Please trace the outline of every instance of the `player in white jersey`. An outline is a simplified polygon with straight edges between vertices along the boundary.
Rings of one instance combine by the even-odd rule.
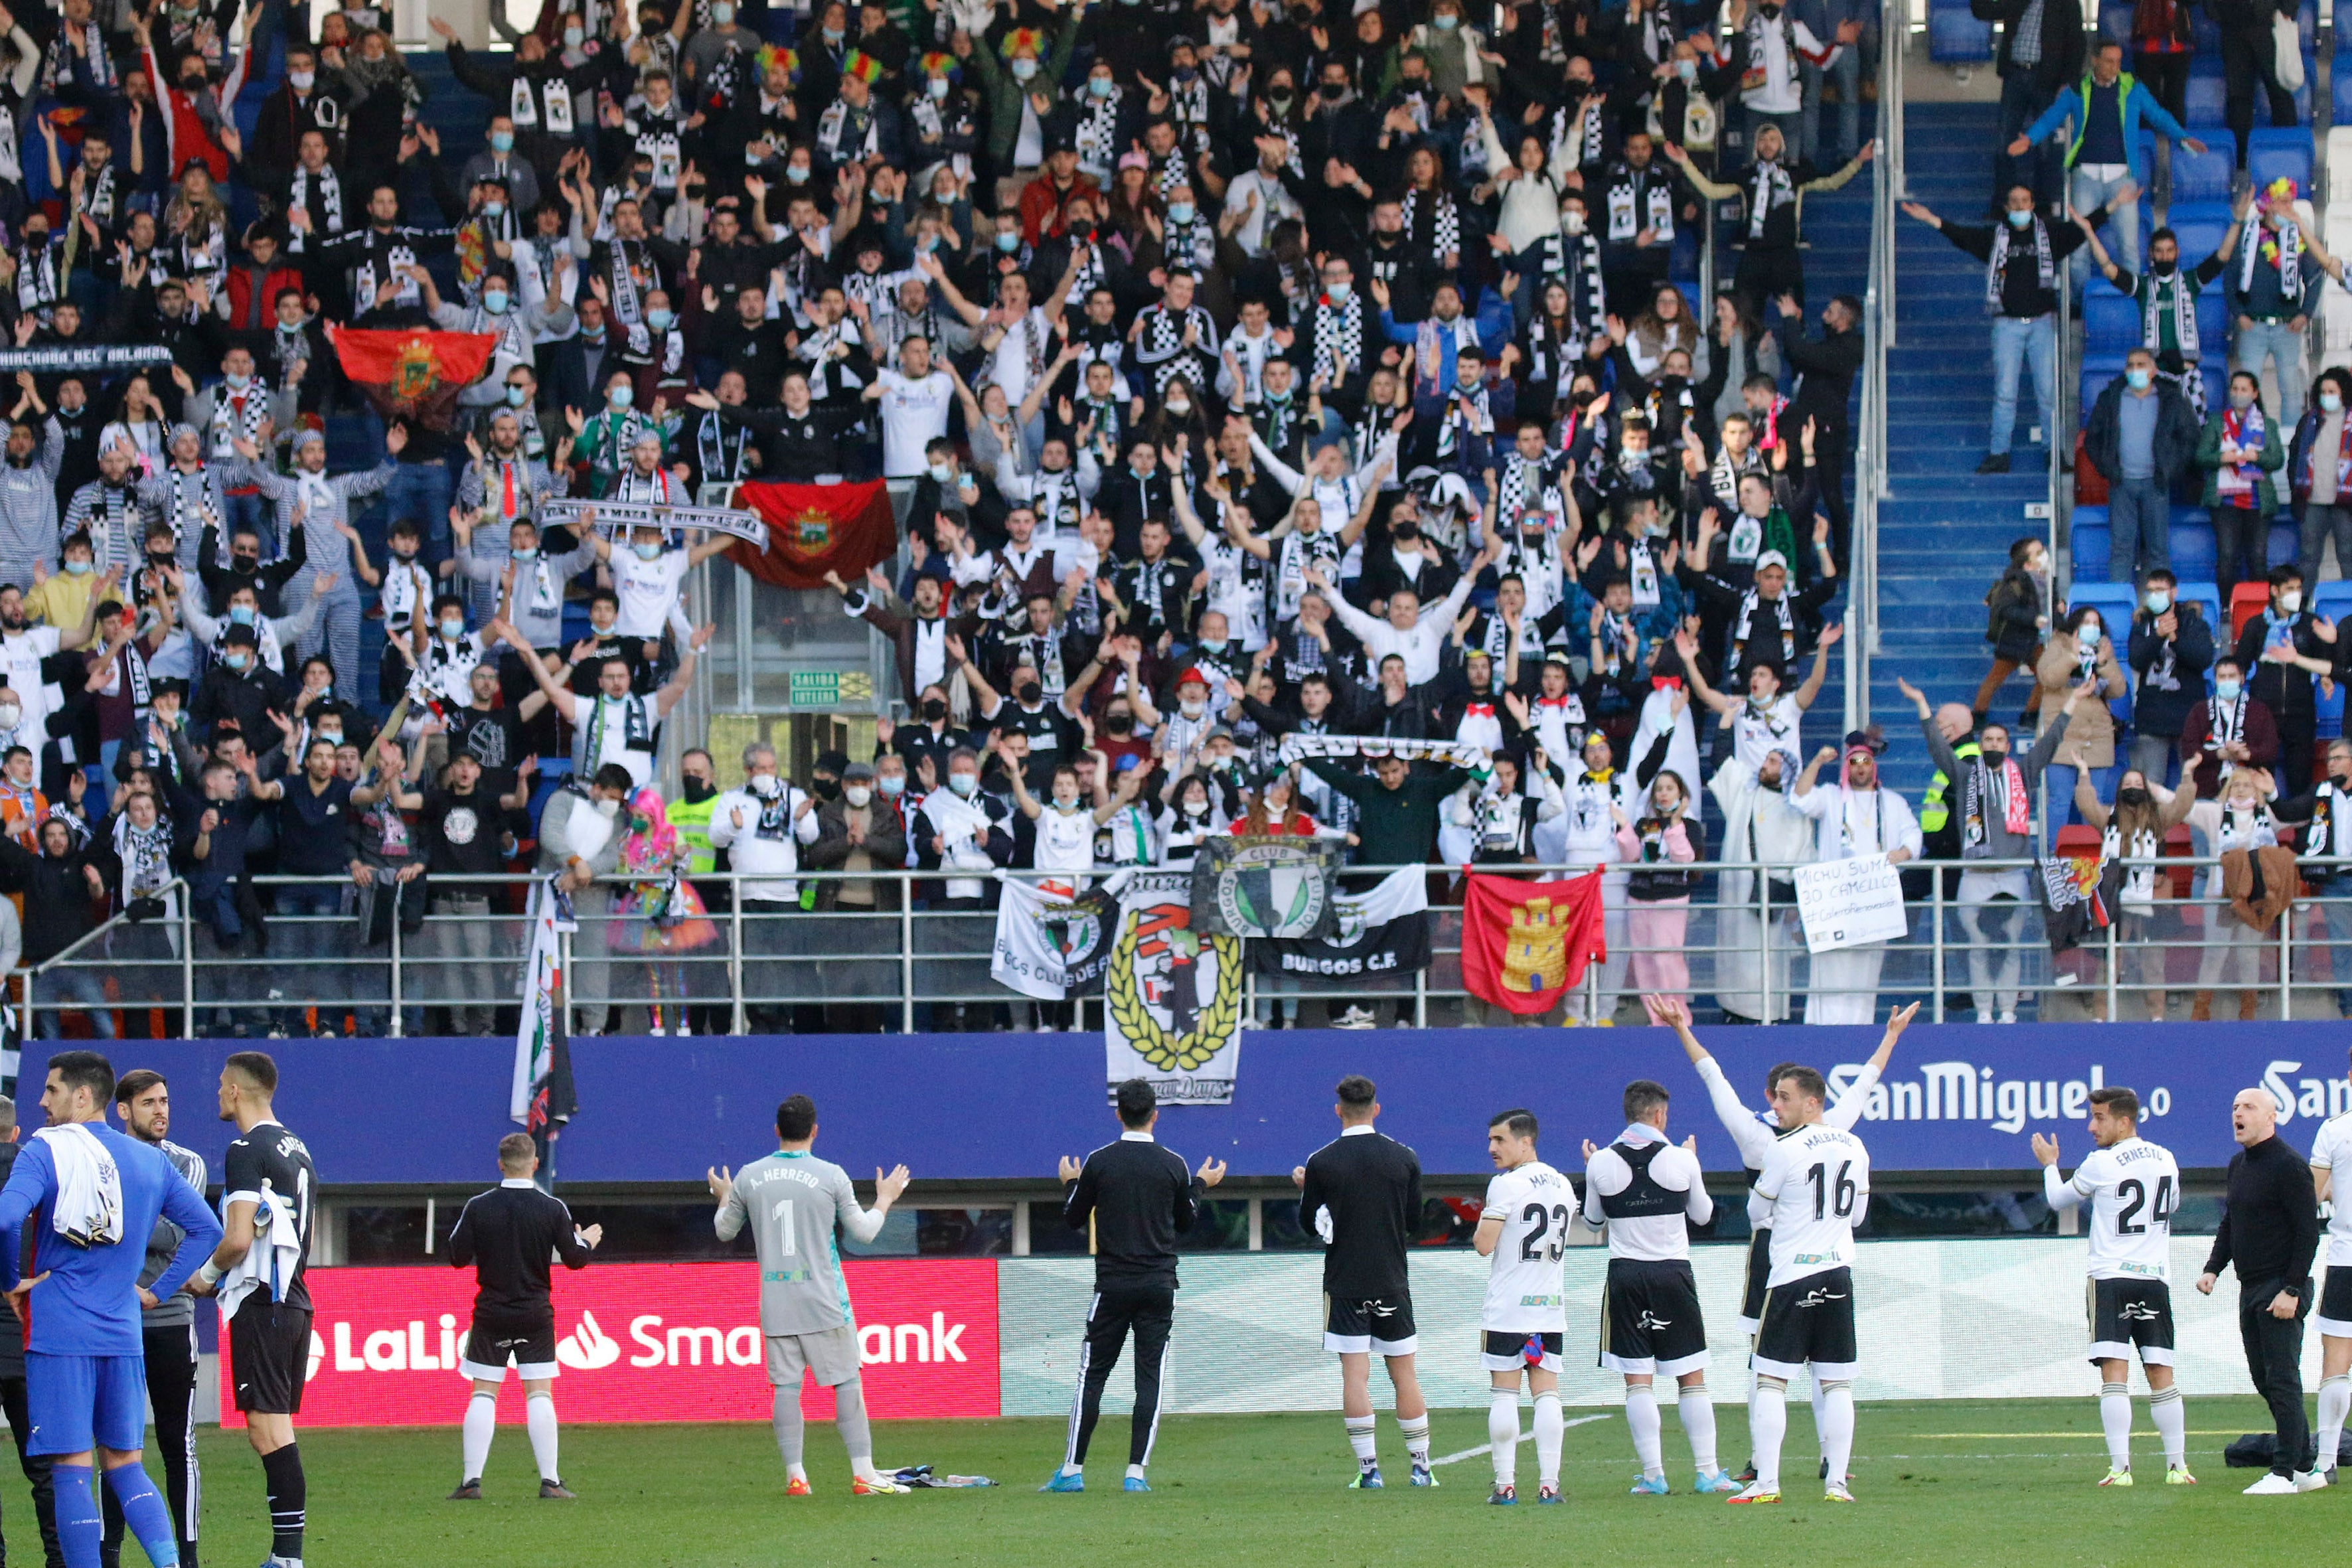
[[[1707,1224],[1714,1215],[1693,1138],[1677,1147],[1664,1136],[1670,1096],[1661,1084],[1642,1079],[1628,1085],[1622,1100],[1627,1126],[1613,1142],[1601,1149],[1586,1141],[1585,1219],[1606,1233],[1610,1254],[1601,1328],[1600,1365],[1624,1377],[1628,1425],[1643,1472],[1632,1489],[1633,1495],[1665,1495],[1659,1411],[1654,1382],[1658,1373],[1677,1379],[1681,1418],[1690,1441],[1698,1492],[1737,1491],[1739,1486],[1717,1467],[1715,1411],[1706,1384],[1707,1341],[1689,1257],[1688,1226]]]
[[[1769,1206],[1770,1268],[1751,1361],[1758,1384],[1750,1407],[1751,1441],[1757,1477],[1746,1489],[1727,1500],[1736,1504],[1776,1503],[1780,1500],[1780,1460],[1786,1426],[1787,1381],[1809,1367],[1822,1386],[1822,1423],[1826,1449],[1825,1501],[1852,1502],[1846,1474],[1856,1425],[1851,1382],[1857,1362],[1852,1270],[1854,1229],[1866,1217],[1870,1189],[1869,1155],[1857,1136],[1822,1121],[1827,1086],[1816,1069],[1793,1066],[1775,1084],[1772,1106],[1785,1131],[1773,1147],[1753,1191]]]
[[[2087,1127],[2097,1147],[2066,1181],[2058,1175],[2059,1143],[2037,1131],[2031,1140],[2033,1152],[2044,1168],[2044,1193],[2053,1210],[2092,1204],[2085,1303],[2092,1341],[2090,1357],[2101,1373],[2100,1411],[2111,1463],[2102,1487],[2132,1486],[2129,1453],[2132,1415],[2128,1380],[2130,1361],[2136,1347],[2150,1388],[2151,1415],[2166,1452],[2168,1485],[2195,1484],[2185,1462],[2185,1412],[2173,1373],[2175,1332],[2168,1287],[2170,1222],[2182,1193],[2179,1167],[2169,1151],[2138,1137],[2139,1101],[2131,1089],[2111,1086],[2092,1089]]]
[[[1489,1429],[1495,1479],[1490,1504],[1515,1505],[1519,1391],[1523,1373],[1534,1405],[1533,1425],[1539,1467],[1538,1503],[1559,1503],[1558,1481],[1565,1427],[1557,1387],[1565,1331],[1563,1255],[1576,1198],[1569,1180],[1537,1155],[1538,1122],[1531,1112],[1515,1108],[1489,1120],[1489,1152],[1499,1173],[1491,1181],[1473,1244],[1492,1264],[1481,1313],[1482,1363],[1491,1380]]]
[[[2332,1200],[2333,1169],[2339,1164],[2352,1165],[2352,1113],[2325,1121],[2314,1140],[2310,1161],[2317,1199],[2331,1204],[2326,1237],[2326,1269],[2321,1300],[2311,1321],[2322,1335],[2323,1363],[2315,1426],[2316,1466],[2333,1486],[2342,1433],[2352,1406],[2352,1192],[2342,1201]]]
[[[1746,1110],[1720,1068],[1690,1030],[1687,1010],[1678,999],[1650,998],[1654,1016],[1673,1025],[1706,1089],[1721,1123],[1732,1138],[1753,1185],[1781,1131],[1772,1107],[1780,1078],[1795,1065],[1783,1061],[1768,1070],[1765,1086],[1766,1110],[1759,1113]],[[1916,1004],[1890,1015],[1880,1044],[1859,1074],[1822,1117],[1831,1126],[1849,1129],[1861,1118],[1902,1034],[1919,1008]],[[1747,1207],[1751,1231],[1738,1326],[1751,1336],[1756,1332],[1769,1270],[1770,1229],[1765,1205],[1751,1193]],[[1816,1435],[1824,1432],[1822,1383],[1812,1379],[1811,1400]],[[1737,1479],[1746,1483],[1756,1479],[1753,1460]],[[1748,1394],[1752,1412],[1756,1385],[1751,1374]],[[1824,1439],[1821,1476],[1829,1478]]]

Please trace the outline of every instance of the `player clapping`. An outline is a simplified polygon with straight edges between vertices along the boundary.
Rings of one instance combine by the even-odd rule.
[[[1538,1504],[1557,1504],[1564,1426],[1558,1389],[1565,1323],[1563,1255],[1575,1197],[1568,1179],[1538,1157],[1538,1119],[1523,1109],[1498,1113],[1489,1123],[1489,1156],[1499,1173],[1490,1183],[1473,1245],[1493,1262],[1481,1311],[1482,1363],[1491,1378],[1489,1435],[1495,1478],[1490,1504],[1515,1505],[1519,1391],[1523,1374],[1534,1403],[1533,1425],[1539,1468]]]

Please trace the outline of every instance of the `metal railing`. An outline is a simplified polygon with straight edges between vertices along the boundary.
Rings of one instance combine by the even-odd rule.
[[[2238,1011],[2285,1018],[2333,1017],[2336,998],[2352,999],[2352,867],[2340,889],[2308,889],[2271,928],[2255,932],[2209,893],[2213,861],[2153,860],[2160,899],[2120,905],[2118,921],[2053,959],[2032,891],[2037,874],[2031,860],[1916,866],[1904,939],[1843,960],[1808,954],[1787,867],[1700,861],[1686,905],[1630,898],[1629,865],[1606,866],[1608,961],[1593,964],[1559,1020],[1603,1021],[1643,991],[1714,999],[1715,1007],[1746,1019],[1858,1022],[1906,997],[1927,997],[1929,1016],[1944,1021],[1952,994],[1973,992],[1982,1018],[2026,1011],[2116,1019],[2127,994],[2235,992]],[[726,875],[695,878],[711,910],[682,930],[648,921],[625,879],[583,889],[564,964],[575,1028],[621,1027],[666,1034],[1083,1027],[1100,1023],[1099,1002],[1034,1003],[991,978],[997,915],[993,881],[980,879],[987,897],[942,909],[938,877],[896,870],[799,878],[824,908],[765,900],[786,879]],[[262,879],[279,901],[264,953],[224,942],[213,917],[173,883],[155,920],[117,918],[26,974],[31,1032],[55,1036],[68,1015],[101,1036],[160,1009],[165,1033],[416,1035],[435,1008],[446,1033],[495,1034],[513,1027],[534,878],[442,878],[357,889],[346,879]],[[1258,973],[1244,951],[1245,1016],[1264,1025],[1302,1020],[1302,1005],[1371,1008],[1413,1026],[1491,1022],[1462,986],[1458,869],[1431,866],[1432,963],[1419,973],[1340,979]],[[1591,867],[1481,867],[1518,876],[1574,876]]]
[[[1864,300],[1864,356],[1854,468],[1854,499],[1847,574],[1849,585],[1843,658],[1846,731],[1859,729],[1869,723],[1871,666],[1880,648],[1880,612],[1876,567],[1880,501],[1893,493],[1888,483],[1888,353],[1895,340],[1895,214],[1904,192],[1902,118],[1903,56],[1909,37],[1906,0],[1888,0],[1883,15],[1878,84],[1877,155],[1872,171],[1872,214]]]

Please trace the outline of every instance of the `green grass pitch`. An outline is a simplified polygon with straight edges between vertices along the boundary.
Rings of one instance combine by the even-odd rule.
[[[853,1499],[845,1458],[829,1422],[808,1427],[814,1498],[790,1500],[765,1425],[571,1427],[562,1432],[563,1469],[580,1501],[540,1503],[525,1433],[502,1426],[478,1505],[444,1502],[459,1466],[456,1428],[306,1431],[300,1438],[310,1481],[308,1561],[320,1568],[496,1563],[501,1568],[751,1568],[776,1564],[1089,1563],[1338,1564],[1576,1562],[1829,1565],[2159,1563],[2210,1560],[2326,1561],[2352,1528],[2352,1486],[2282,1500],[2241,1497],[2254,1472],[2224,1468],[2220,1451],[2236,1433],[2265,1425],[2252,1399],[2189,1400],[2193,1488],[2168,1488],[2143,1400],[2137,1403],[2135,1489],[2098,1489],[2106,1464],[2095,1400],[1866,1404],[1861,1406],[1853,1507],[1820,1501],[1810,1412],[1792,1400],[1784,1504],[1738,1510],[1690,1493],[1687,1449],[1669,1404],[1664,1436],[1673,1497],[1629,1498],[1634,1466],[1620,1413],[1568,1430],[1562,1508],[1535,1507],[1533,1444],[1522,1436],[1519,1506],[1488,1509],[1484,1411],[1436,1411],[1433,1452],[1481,1451],[1441,1468],[1437,1491],[1410,1489],[1392,1420],[1381,1416],[1381,1453],[1394,1485],[1379,1494],[1344,1490],[1352,1467],[1336,1415],[1174,1416],[1162,1423],[1149,1497],[1121,1493],[1127,1417],[1105,1417],[1082,1496],[1038,1496],[1063,1445],[1059,1420],[877,1423],[877,1460],[992,1476],[1000,1488]],[[250,1563],[268,1553],[259,1467],[237,1433],[203,1435],[205,1562]],[[20,1480],[5,1489],[8,1543],[25,1555],[31,1523]],[[1748,1451],[1743,1411],[1718,1407],[1724,1459],[1736,1468]]]

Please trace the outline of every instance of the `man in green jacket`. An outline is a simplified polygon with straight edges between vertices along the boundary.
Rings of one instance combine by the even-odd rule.
[[[1392,868],[1429,863],[1434,858],[1439,804],[1479,774],[1457,766],[1434,774],[1416,774],[1402,757],[1383,756],[1375,761],[1373,776],[1349,772],[1327,758],[1307,758],[1307,766],[1358,807],[1357,840],[1352,858],[1359,866]],[[1367,1030],[1393,1020],[1395,1003],[1381,1003],[1377,1011],[1353,1003],[1331,1019],[1335,1027]],[[1384,873],[1366,873],[1349,879],[1352,890],[1364,892],[1381,880]],[[1400,984],[1394,976],[1381,981],[1366,976],[1363,984],[1376,987]]]
[[[973,69],[987,105],[989,173],[998,181],[997,209],[1010,211],[1017,206],[1019,187],[1034,171],[1034,162],[1042,162],[1045,143],[1044,125],[1060,97],[1060,84],[1072,59],[1087,0],[1076,0],[1057,30],[1013,28],[995,46],[958,30],[951,38],[951,52]],[[1015,167],[1024,122],[1034,114],[1035,161],[1025,170]],[[999,47],[1006,58],[1001,64],[997,57]]]

